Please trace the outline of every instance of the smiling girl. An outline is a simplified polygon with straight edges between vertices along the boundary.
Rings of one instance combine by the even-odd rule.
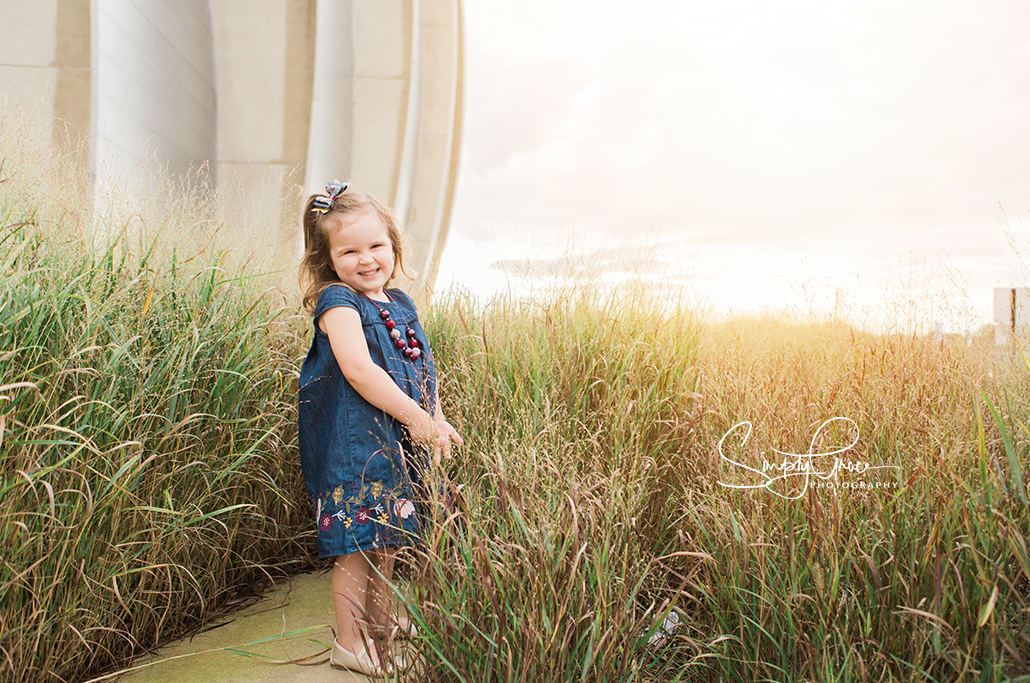
[[[299,418],[299,449],[306,487],[315,507],[320,557],[335,557],[331,588],[339,629],[330,658],[331,665],[373,675],[390,672],[385,656],[388,634],[414,635],[414,625],[389,613],[389,584],[396,550],[416,543],[421,529],[415,501],[433,449],[436,461],[463,440],[443,416],[437,393],[435,365],[412,299],[403,291],[389,287],[396,272],[404,273],[402,238],[398,222],[389,209],[369,196],[347,191],[345,184],[329,183],[325,194],[309,197],[304,215],[305,252],[300,271],[305,306],[314,316],[314,339],[300,373]]]

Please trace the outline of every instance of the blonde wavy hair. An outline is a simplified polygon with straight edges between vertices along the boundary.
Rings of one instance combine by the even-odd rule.
[[[306,202],[302,221],[303,225],[305,251],[299,267],[298,279],[303,295],[303,306],[307,311],[312,312],[322,291],[328,286],[342,283],[334,269],[329,251],[329,237],[348,223],[347,218],[370,211],[374,212],[385,227],[393,250],[394,270],[386,283],[387,287],[398,273],[414,280],[413,276],[406,268],[404,262],[404,238],[399,222],[390,209],[374,198],[361,192],[346,191],[336,196],[329,209],[323,213],[314,209],[315,199],[323,195],[311,195]]]

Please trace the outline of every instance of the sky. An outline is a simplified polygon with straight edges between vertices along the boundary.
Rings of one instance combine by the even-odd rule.
[[[618,2],[603,0],[465,0],[465,77],[462,148],[454,212],[437,288],[457,285],[484,296],[499,291],[527,292],[550,279],[588,270],[603,284],[631,276],[684,289],[715,311],[833,309],[839,302],[874,319],[913,314],[914,308],[944,307],[926,314],[957,330],[989,322],[992,287],[1026,284],[1008,242],[1030,241],[1030,5],[1020,0],[805,1],[701,0]],[[919,301],[907,308],[898,301],[918,290]]]

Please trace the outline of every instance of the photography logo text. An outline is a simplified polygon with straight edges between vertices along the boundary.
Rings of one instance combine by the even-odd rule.
[[[898,488],[898,483],[893,477],[871,476],[881,470],[893,470],[900,471],[901,467],[890,465],[874,465],[869,462],[847,457],[847,453],[858,443],[860,436],[858,425],[847,417],[835,417],[824,421],[814,433],[807,453],[792,453],[770,448],[776,455],[770,463],[766,452],[762,452],[758,468],[740,462],[746,458],[737,452],[744,452],[754,427],[750,421],[743,421],[730,428],[718,442],[719,459],[751,483],[732,483],[717,481],[723,487],[735,489],[764,489],[775,495],[788,499],[798,499],[810,489],[826,489],[835,493],[840,490],[892,490]],[[848,444],[826,450],[817,450],[816,444],[829,439],[831,432],[853,437]],[[745,429],[743,436],[735,448],[731,448],[733,436]],[[732,457],[726,453],[732,449]]]

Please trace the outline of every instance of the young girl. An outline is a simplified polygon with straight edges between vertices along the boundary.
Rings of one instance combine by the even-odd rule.
[[[396,272],[404,273],[401,230],[391,211],[370,196],[346,191],[347,185],[330,182],[324,195],[311,196],[303,216],[305,249],[300,271],[305,306],[314,316],[314,339],[300,374],[299,419],[299,450],[307,491],[315,506],[320,557],[336,557],[332,578],[332,592],[339,630],[330,659],[331,665],[373,675],[389,672],[389,662],[379,661],[385,651],[384,633],[414,634],[413,624],[388,613],[389,585],[395,552],[417,540],[420,525],[415,504],[430,447],[438,464],[440,455],[449,456],[451,442],[464,443],[441,413],[432,355],[411,298],[401,290],[387,288]],[[377,638],[376,647],[369,647],[369,635]]]

